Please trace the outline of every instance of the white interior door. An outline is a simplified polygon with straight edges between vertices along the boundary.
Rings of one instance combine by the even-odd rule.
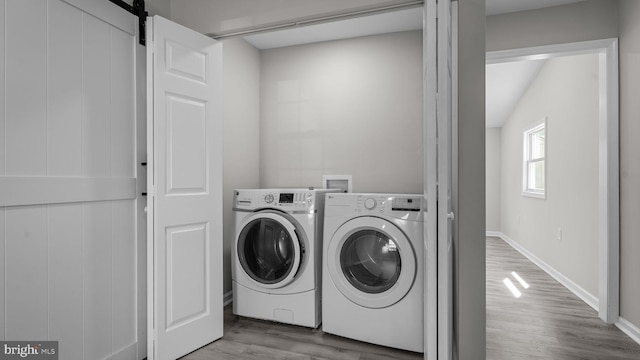
[[[424,7],[423,57],[424,61],[424,110],[425,194],[427,205],[427,213],[425,217],[426,266],[425,319],[425,359],[451,359],[453,355],[453,244],[456,196],[456,174],[455,170],[457,161],[455,149],[457,109],[456,97],[457,47],[457,3],[449,0],[442,1],[426,0]]]
[[[424,270],[425,288],[425,307],[424,311],[425,337],[425,348],[424,355],[425,359],[438,359],[438,286],[437,225],[438,221],[437,214],[437,207],[438,203],[437,192],[437,98],[438,91],[437,82],[438,77],[437,70],[437,0],[427,0],[424,5],[423,12],[423,62],[424,66],[423,87],[423,111],[424,191],[426,206],[424,230],[425,252],[423,258],[425,262]]]
[[[457,197],[457,182],[456,178],[457,158],[456,146],[457,122],[457,19],[457,2],[449,0],[438,1],[438,20],[437,38],[438,56],[437,63],[438,83],[437,112],[438,164],[437,168],[438,186],[438,324],[438,360],[448,360],[453,358],[453,308],[454,298],[453,294],[454,226]]]
[[[221,108],[222,44],[210,38],[155,15],[147,21],[148,107],[148,220],[149,269],[149,359],[175,359],[220,338],[223,334],[222,243],[222,114]]]

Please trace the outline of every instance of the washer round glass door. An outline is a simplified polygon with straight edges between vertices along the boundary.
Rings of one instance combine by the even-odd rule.
[[[416,262],[413,248],[403,232],[393,224],[380,218],[370,217],[359,217],[351,220],[341,226],[332,237],[328,246],[327,263],[332,281],[341,293],[355,303],[359,305],[371,308],[380,308],[390,306],[401,300],[410,290],[415,278]]]
[[[258,213],[248,218],[237,239],[237,257],[245,273],[262,287],[271,288],[276,288],[284,286],[292,281],[298,270],[301,261],[300,240],[292,222],[281,215],[274,213]]]

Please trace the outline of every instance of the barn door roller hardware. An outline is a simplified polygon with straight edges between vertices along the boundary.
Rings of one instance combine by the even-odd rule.
[[[140,44],[144,46],[146,45],[146,19],[149,13],[145,9],[145,4],[144,0],[133,0],[132,6],[128,4],[122,0],[109,0],[113,3],[124,9],[139,18],[139,34]]]

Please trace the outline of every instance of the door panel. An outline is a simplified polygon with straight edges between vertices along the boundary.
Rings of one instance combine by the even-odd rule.
[[[29,0],[27,1],[7,1],[5,6],[6,16],[2,19],[6,30],[5,82],[5,106],[3,110],[5,117],[4,131],[5,145],[5,176],[46,176],[46,148],[47,92],[42,80],[47,78],[47,60],[43,53],[47,46],[46,32],[47,28],[47,5],[41,0]]]
[[[167,194],[185,194],[207,193],[208,173],[206,133],[206,102],[172,94],[167,94],[167,121],[171,136],[167,137],[167,147],[168,151],[167,166],[168,176],[167,187]]]
[[[206,54],[193,50],[171,41],[167,41],[167,73],[187,79],[197,81],[203,84],[206,84]]]
[[[221,337],[223,324],[222,263],[222,131],[221,98],[222,50],[221,43],[157,16],[148,20],[148,94],[149,104],[148,129],[149,249],[154,261],[150,263],[149,314],[152,318],[148,354],[150,359],[175,359]]]
[[[82,12],[60,1],[49,1],[48,35],[49,41],[47,55],[47,92],[48,96],[47,107],[47,175],[52,176],[82,176],[82,97],[68,96],[82,87],[82,43],[83,33],[77,29],[82,29]],[[120,59],[124,62],[132,60],[133,56],[123,57],[117,56],[112,59]],[[121,90],[125,87],[115,87],[122,96],[131,95]],[[122,121],[131,121],[127,116],[121,116]]]
[[[207,264],[210,260],[208,249],[208,233],[207,224],[191,225],[167,228],[167,274],[166,285],[168,297],[167,302],[167,328],[172,329],[196,320],[209,314],[209,301],[210,291],[207,291],[210,277]],[[181,294],[190,294],[185,297]]]

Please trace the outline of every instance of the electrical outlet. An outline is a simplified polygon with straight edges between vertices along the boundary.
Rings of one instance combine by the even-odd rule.
[[[557,239],[558,241],[562,241],[562,230],[563,229],[559,228],[557,230]]]

